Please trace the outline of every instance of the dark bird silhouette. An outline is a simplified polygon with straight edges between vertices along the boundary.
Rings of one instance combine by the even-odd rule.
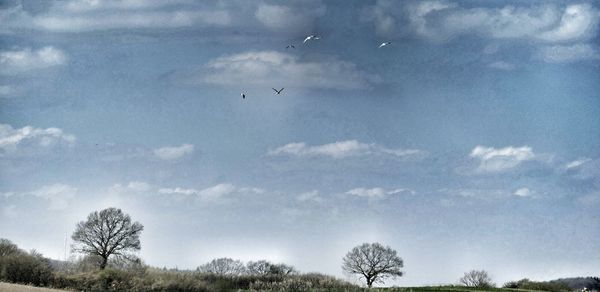
[[[277,94],[279,95],[284,89],[285,88],[281,88],[280,90],[278,90],[274,88],[272,88],[276,93]]]
[[[245,93],[241,93],[242,98],[245,99],[246,96]]]
[[[292,48],[295,49],[295,46],[292,44],[290,44],[286,46],[286,49]]]

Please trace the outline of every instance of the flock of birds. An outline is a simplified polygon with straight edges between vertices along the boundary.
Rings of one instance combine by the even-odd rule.
[[[317,40],[318,40],[322,37],[315,35],[309,35],[304,39],[303,44],[307,43],[308,41]],[[387,46],[391,44],[391,42],[384,42],[380,44],[378,48],[381,48]],[[282,88],[278,90],[274,88],[271,89],[276,93],[274,94],[280,95],[284,88]],[[288,44],[286,47],[286,49],[295,49],[295,46],[292,44]],[[242,92],[241,95],[242,99],[245,99],[247,95],[245,94],[247,93]]]

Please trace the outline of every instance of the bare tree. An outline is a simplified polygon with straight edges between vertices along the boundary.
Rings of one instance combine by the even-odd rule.
[[[10,240],[1,238],[3,239],[0,239],[0,258],[2,257],[6,257],[12,255],[21,254],[22,252],[18,247],[18,246],[10,241]]]
[[[198,267],[198,271],[220,275],[227,276],[237,276],[243,274],[245,271],[245,267],[243,263],[239,260],[234,260],[230,258],[217,258],[219,259],[214,259],[210,262]]]
[[[459,283],[463,284],[464,286],[471,287],[487,288],[496,286],[487,272],[483,270],[472,270],[465,273],[463,277],[459,279]]]
[[[74,251],[92,255],[96,255],[101,258],[100,269],[104,269],[108,262],[109,256],[115,256],[123,258],[130,258],[129,252],[132,251],[140,250],[141,246],[139,237],[144,227],[138,222],[132,222],[130,216],[124,213],[120,209],[114,208],[109,208],[103,210],[90,213],[86,221],[82,221],[78,223],[75,231],[71,236],[75,243],[71,246]]]
[[[274,264],[265,260],[260,260],[258,261],[251,261],[247,263],[246,269],[249,274],[254,275],[289,275],[298,273],[294,267],[282,263],[278,264]]]
[[[271,263],[265,260],[260,260],[258,261],[251,261],[247,263],[247,272],[252,275],[266,275],[269,273],[271,265],[273,265]]]
[[[384,246],[379,243],[365,243],[355,247],[343,258],[342,270],[352,274],[357,274],[364,278],[369,289],[375,283],[383,283],[386,278],[393,278],[402,276],[403,272],[400,270],[403,266],[403,260],[397,254],[397,252],[388,246]]]

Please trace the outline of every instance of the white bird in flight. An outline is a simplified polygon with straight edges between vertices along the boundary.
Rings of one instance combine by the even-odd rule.
[[[278,90],[274,88],[272,88],[276,93],[278,96],[284,89],[285,88],[281,88],[280,90]]]
[[[321,38],[318,36],[314,35],[311,35],[307,36],[303,42],[304,43],[305,43],[310,40],[318,40]]]
[[[378,48],[382,48],[383,47],[391,44],[391,42],[384,42],[380,44]]]

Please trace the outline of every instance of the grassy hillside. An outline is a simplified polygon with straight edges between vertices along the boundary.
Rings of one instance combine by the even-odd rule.
[[[6,283],[0,282],[0,292],[64,292],[67,290],[62,290],[43,288],[29,286],[23,285]]]

